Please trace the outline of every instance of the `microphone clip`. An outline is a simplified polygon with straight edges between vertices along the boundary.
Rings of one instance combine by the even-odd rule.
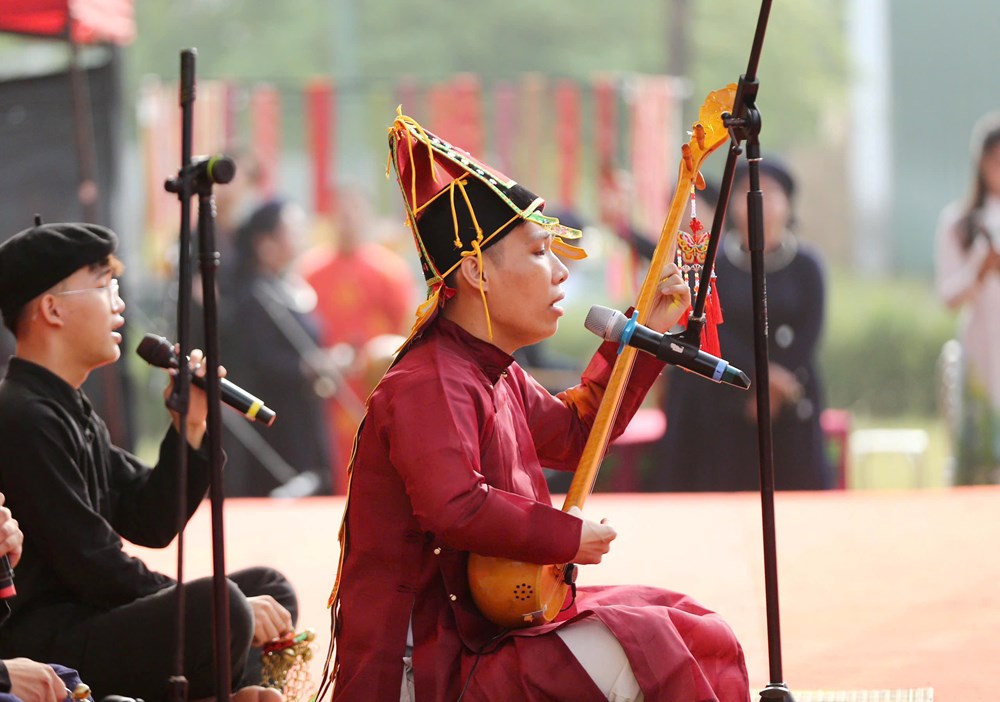
[[[682,348],[675,348],[675,353],[681,353],[686,356],[694,356],[700,348],[700,336],[706,320],[704,314],[699,318],[689,317],[687,326],[683,331],[676,333],[663,333],[663,342],[675,344]],[[639,311],[635,309],[622,330],[617,352],[620,356],[625,347],[630,345],[633,336],[639,326],[638,319]]]
[[[638,310],[634,310],[631,316],[627,322],[622,332],[619,345],[617,351],[617,355],[620,355],[631,340],[633,334],[638,326]]]

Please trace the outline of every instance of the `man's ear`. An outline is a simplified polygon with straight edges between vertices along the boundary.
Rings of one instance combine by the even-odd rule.
[[[468,285],[478,290],[480,286],[480,261],[478,257],[472,255],[463,257],[458,270],[459,277]],[[482,284],[483,290],[488,290],[488,278],[484,267],[482,277]]]
[[[65,323],[64,315],[59,306],[57,296],[50,294],[43,294],[35,304],[37,305],[37,316],[43,320],[50,326],[62,327]]]

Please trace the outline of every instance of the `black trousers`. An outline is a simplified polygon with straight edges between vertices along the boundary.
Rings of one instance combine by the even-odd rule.
[[[97,611],[75,605],[64,605],[16,623],[4,632],[4,656],[22,656],[43,662],[55,662],[77,669],[83,681],[91,687],[95,700],[110,694],[142,698],[146,702],[158,702],[166,698],[168,678],[173,675],[176,595],[172,587],[108,611]],[[297,621],[297,600],[293,589],[285,577],[271,568],[256,567],[229,574],[227,583],[230,614],[230,638],[231,676],[234,688],[260,681],[260,651],[251,649],[254,630],[253,612],[246,598],[259,595],[270,595],[291,613],[293,621]],[[201,578],[185,585],[186,608],[184,672],[189,684],[189,700],[213,696],[215,684],[213,656],[212,611],[212,578]]]

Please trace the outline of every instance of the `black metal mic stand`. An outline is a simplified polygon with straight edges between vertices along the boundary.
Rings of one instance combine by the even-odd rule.
[[[764,248],[763,196],[759,184],[760,142],[761,117],[755,103],[759,82],[756,76],[772,0],[762,0],[759,16],[746,72],[739,80],[732,114],[723,114],[723,120],[732,138],[720,187],[719,202],[713,221],[702,281],[710,280],[721,236],[738,158],[742,151],[739,143],[745,142],[749,181],[747,197],[748,211],[748,239],[750,255],[753,311],[758,447],[763,536],[766,613],[770,681],[760,695],[760,700],[780,700],[795,702],[791,692],[783,681],[781,652],[774,499],[774,477],[772,431],[770,408],[767,312]],[[687,328],[679,335],[691,344],[699,345],[701,330],[705,324],[704,309],[709,284],[703,284],[699,286]]]
[[[186,174],[191,159],[193,127],[193,105],[195,97],[194,74],[195,51],[189,50],[181,53],[179,92],[182,128],[181,151],[181,166],[176,179],[168,180],[165,185],[166,190],[177,194],[180,201],[180,229],[178,249],[178,273],[177,342],[180,348],[179,359],[186,359],[190,353],[189,324],[191,290],[190,249],[190,202],[192,191],[191,179]],[[179,415],[178,487],[177,522],[177,575],[175,587],[175,630],[174,673],[168,680],[167,699],[173,702],[187,702],[188,682],[184,674],[185,613],[184,564],[184,530],[187,519],[187,492],[188,474],[186,417],[190,398],[190,370],[187,363],[180,362],[174,379],[173,390],[167,401],[167,406]]]
[[[180,415],[179,489],[178,512],[178,557],[176,595],[177,610],[174,673],[168,681],[168,699],[185,702],[189,684],[184,675],[185,601],[183,582],[183,534],[187,516],[187,436],[186,419],[190,397],[190,369],[184,361],[190,354],[189,329],[192,280],[191,264],[190,199],[196,193],[199,199],[199,258],[201,266],[205,331],[205,390],[207,398],[207,434],[211,483],[211,500],[213,563],[213,642],[216,700],[228,700],[231,693],[229,605],[225,569],[223,515],[221,392],[218,373],[219,359],[215,274],[220,256],[215,250],[213,184],[229,182],[235,173],[235,166],[230,159],[220,156],[194,161],[192,157],[193,105],[195,98],[195,48],[181,51],[179,99],[182,115],[182,164],[177,176],[165,182],[166,191],[177,194],[181,203],[180,235],[178,257],[178,343],[180,347],[178,371],[168,406]]]
[[[230,182],[235,174],[235,166],[231,160],[222,155],[195,164],[195,180],[198,197],[198,218],[199,258],[202,283],[206,371],[205,386],[207,401],[207,433],[210,455],[210,491],[213,558],[213,608],[217,700],[227,700],[231,690],[231,678],[229,601],[225,562],[223,505],[224,499],[221,400],[219,369],[220,350],[218,324],[216,275],[220,258],[215,243],[215,204],[212,190],[215,183],[222,184]]]

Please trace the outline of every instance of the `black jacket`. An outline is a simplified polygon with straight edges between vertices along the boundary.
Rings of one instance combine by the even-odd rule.
[[[146,547],[165,547],[177,534],[177,505],[179,436],[171,427],[162,442],[157,467],[153,470],[128,453],[112,445],[104,422],[92,410],[86,396],[43,367],[14,357],[0,386],[0,487],[25,536],[25,550],[16,572],[17,596],[11,600],[12,615],[0,633],[0,655],[16,654],[18,633],[45,628],[44,622],[72,611],[81,616],[87,610],[107,610],[163,589],[174,582],[171,577],[149,570],[143,562],[123,552],[122,538]],[[186,513],[190,519],[207,490],[210,475],[205,449],[190,452]]]

